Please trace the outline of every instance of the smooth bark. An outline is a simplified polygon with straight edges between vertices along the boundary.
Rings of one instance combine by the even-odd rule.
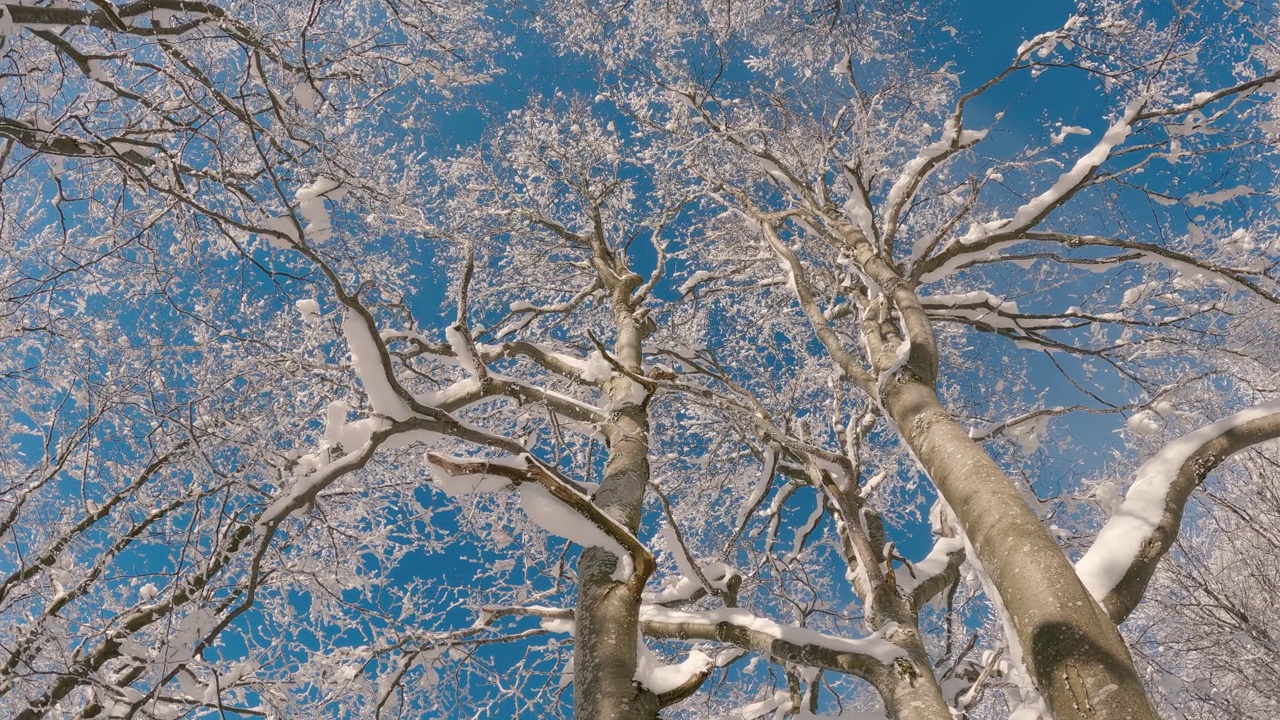
[[[881,391],[884,407],[956,516],[1008,614],[1027,670],[1057,720],[1156,720],[1124,642],[1108,616],[1086,591],[1068,560],[1005,473],[943,408],[932,387],[905,370]]]
[[[574,658],[574,695],[575,717],[585,720],[643,720],[656,717],[659,706],[658,697],[636,683],[640,596],[643,583],[624,582],[612,577],[618,560],[601,548],[584,549],[579,562],[579,581]],[[638,529],[650,472],[648,457],[649,431],[647,409],[633,391],[634,379],[616,371],[606,387],[616,412],[608,431],[609,452],[601,484],[594,498],[597,505],[633,532]],[[598,246],[596,265],[602,279],[611,289],[615,325],[618,333],[614,360],[624,372],[639,375],[642,366],[641,345],[643,333],[633,311],[630,296],[636,276],[617,274],[605,248]]]

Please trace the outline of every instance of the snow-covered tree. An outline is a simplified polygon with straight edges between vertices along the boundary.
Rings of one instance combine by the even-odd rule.
[[[1277,566],[1267,554],[1265,456],[1199,490],[1219,463],[1280,434],[1280,397],[1274,357],[1280,287],[1275,182],[1280,50],[1264,8],[1087,2],[1043,32],[1007,42],[992,19],[902,2],[545,2],[517,8],[468,2],[221,3],[145,1],[2,6],[0,306],[6,446],[0,495],[0,706],[14,717],[573,715],[586,718],[826,716],[912,718],[1155,718],[1163,705],[1265,717],[1270,680],[1230,662],[1227,633],[1243,633],[1257,658],[1275,650],[1251,587],[1273,588]],[[457,116],[488,118],[477,143],[449,139]],[[1207,639],[1179,622],[1205,622],[1203,607],[1221,634]],[[1244,573],[1247,585],[1208,582]]]

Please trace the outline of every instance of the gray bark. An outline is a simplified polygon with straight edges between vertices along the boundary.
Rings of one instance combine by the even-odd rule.
[[[809,472],[831,502],[840,517],[846,556],[855,579],[855,589],[862,598],[868,625],[875,631],[885,631],[885,638],[907,654],[888,667],[880,666],[875,673],[864,675],[879,691],[891,718],[898,720],[950,720],[951,714],[932,669],[932,664],[920,633],[917,609],[911,593],[904,592],[896,583],[892,562],[883,552],[885,535],[880,516],[869,509],[851,481],[841,487],[826,473],[815,466]]]
[[[1007,476],[942,407],[932,386],[905,370],[881,393],[884,407],[954,513],[1009,614],[1028,671],[1057,720],[1157,720],[1145,694],[1126,646],[1112,621],[1081,584],[1068,560]]]
[[[657,696],[638,685],[634,678],[636,672],[640,598],[643,582],[624,583],[612,578],[617,559],[601,548],[584,549],[579,562],[579,581],[574,658],[574,695],[575,717],[585,720],[641,720],[656,718],[659,704]],[[616,409],[607,432],[609,454],[595,502],[608,514],[634,532],[638,529],[650,471],[648,459],[649,426],[646,408],[635,401],[631,378],[616,372],[606,387]],[[615,359],[622,369],[637,376],[642,372],[641,344],[643,333],[635,317],[630,295],[635,286],[636,275],[616,274],[606,250],[599,247],[594,265],[611,292],[617,337]]]
[[[873,367],[879,374],[893,369],[892,376],[876,379],[874,394],[953,512],[1007,612],[1026,669],[1057,720],[1156,720],[1156,715],[1142,687],[1126,645],[1105,611],[1095,602],[1076,575],[1073,567],[1009,477],[948,413],[936,396],[938,353],[931,323],[912,287],[876,251],[858,229],[842,223],[838,233],[866,274],[882,288],[899,314],[896,320],[882,310],[863,327]],[[894,355],[903,340],[910,340],[905,366],[897,367]],[[866,388],[865,371],[851,377]]]

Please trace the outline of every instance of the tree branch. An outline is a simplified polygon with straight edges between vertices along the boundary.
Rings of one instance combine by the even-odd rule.
[[[1176,539],[1185,507],[1190,495],[1219,464],[1232,455],[1259,443],[1280,438],[1280,398],[1260,404],[1185,435],[1169,444],[1142,466],[1122,505],[1102,529],[1089,549],[1076,565],[1076,570],[1085,586],[1116,623],[1122,622],[1139,603],[1158,563]]]

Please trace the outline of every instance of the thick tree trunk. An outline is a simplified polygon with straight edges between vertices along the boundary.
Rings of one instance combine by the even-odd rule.
[[[574,691],[575,717],[584,720],[649,720],[658,716],[658,698],[635,682],[641,586],[613,578],[617,562],[611,553],[599,548],[585,548],[579,561],[579,581],[574,658]],[[649,479],[649,426],[646,407],[636,398],[631,378],[616,373],[605,388],[613,403],[615,420],[607,431],[609,453],[600,487],[594,498],[596,505],[634,532],[638,529]],[[615,359],[631,373],[642,373],[641,331],[629,304],[632,285],[620,280],[613,287],[614,317],[618,333]]]
[[[584,549],[579,562],[579,588],[576,618],[574,689],[575,717],[583,719],[620,720],[655,718],[658,708],[657,696],[638,686],[634,679],[637,663],[638,623],[640,589],[614,579],[616,560],[612,554],[600,548]],[[603,479],[595,500],[604,510],[634,531],[639,526],[640,512],[649,475],[647,452],[647,421],[643,407],[631,405],[621,410],[617,424],[618,436],[612,441]]]
[[[1070,563],[1010,479],[945,411],[931,386],[903,370],[881,394],[884,407],[954,513],[1010,616],[1026,667],[1057,720],[1153,720],[1157,718],[1135,672],[1128,650],[1113,623],[1083,587]]]
[[[610,579],[615,566],[614,555],[600,548],[584,549],[579,562],[579,593],[575,617],[577,622],[574,657],[574,716],[579,719],[640,720],[656,718],[659,700],[654,694],[640,687],[633,679],[636,671],[638,634],[638,599],[626,585]]]

